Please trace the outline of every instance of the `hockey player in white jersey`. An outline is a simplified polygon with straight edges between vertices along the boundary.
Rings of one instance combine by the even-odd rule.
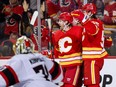
[[[23,36],[17,40],[16,45],[16,50],[15,48],[16,55],[14,56],[10,59],[9,60],[6,65],[2,66],[0,69],[0,87],[6,87],[14,85],[14,87],[59,87],[59,85],[63,78],[61,66],[60,68],[59,64],[54,61],[52,61],[46,57],[39,53],[35,53],[33,52],[34,46],[31,41],[31,40],[24,36]]]

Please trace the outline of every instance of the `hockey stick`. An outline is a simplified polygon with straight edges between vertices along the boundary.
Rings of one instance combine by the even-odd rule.
[[[48,51],[51,51],[52,58],[54,54],[53,50],[52,39],[52,21],[50,17],[48,15],[47,2],[46,0],[45,1],[45,19],[46,27],[48,27],[49,31],[50,42],[48,42]]]
[[[49,17],[47,20],[46,18],[46,22],[47,24],[49,29],[49,33],[50,41],[48,44],[48,50],[51,51],[52,58],[54,54],[53,49],[54,48],[52,42],[52,21]]]
[[[36,34],[38,38],[37,43],[38,43],[38,48],[39,50],[38,51],[41,52],[41,29],[40,26],[37,25],[38,26],[37,29],[34,29],[34,34]],[[38,11],[34,11],[33,15],[32,16],[30,23],[35,28],[36,20],[38,19],[39,14],[38,14]],[[36,32],[36,33],[35,32]]]
[[[34,25],[36,20],[38,16],[38,11],[35,11],[32,16],[30,23],[32,25]]]

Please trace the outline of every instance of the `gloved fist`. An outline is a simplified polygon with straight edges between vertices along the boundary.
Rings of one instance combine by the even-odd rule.
[[[48,50],[44,50],[40,53],[42,54],[48,57],[48,58],[52,58],[52,51]]]
[[[107,48],[112,46],[112,38],[109,36],[105,36],[104,39],[105,37],[104,41],[105,39],[104,43],[104,47]]]

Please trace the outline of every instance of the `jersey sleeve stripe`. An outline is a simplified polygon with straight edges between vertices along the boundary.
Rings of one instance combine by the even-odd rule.
[[[60,75],[61,71],[59,66],[57,62],[54,62],[54,68],[51,69],[50,72],[52,76],[53,81],[55,79]]]
[[[6,66],[10,71],[13,75],[16,83],[20,82],[19,81],[17,74],[15,72],[10,66]]]
[[[4,78],[8,86],[12,85],[18,82],[20,81],[17,81],[15,77],[17,77],[14,75],[16,75],[13,70],[10,69],[13,69],[8,66],[6,66],[7,68],[2,71],[2,72],[4,76],[3,78]]]
[[[6,83],[6,87],[8,87],[9,83],[9,81],[6,76],[3,72],[0,72],[0,74],[4,79]]]

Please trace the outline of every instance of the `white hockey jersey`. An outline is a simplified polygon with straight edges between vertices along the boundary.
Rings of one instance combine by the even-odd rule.
[[[59,66],[59,64],[53,61],[52,61],[44,56],[38,53],[33,53],[35,54],[21,54],[13,56],[8,62],[8,63],[0,68],[0,87],[5,87],[10,86],[15,84],[15,87],[57,87],[57,85],[54,85],[61,82],[63,78],[63,76],[61,66]]]

